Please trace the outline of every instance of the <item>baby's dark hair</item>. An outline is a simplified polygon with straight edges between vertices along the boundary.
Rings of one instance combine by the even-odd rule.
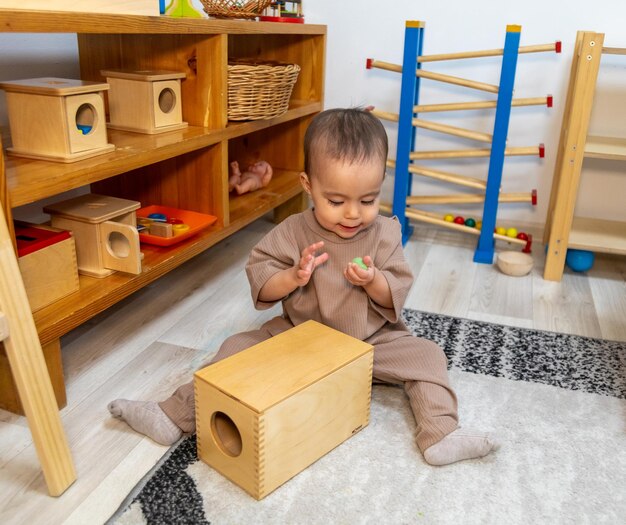
[[[343,160],[350,163],[372,160],[380,160],[384,167],[387,158],[388,148],[388,141],[386,132],[381,122],[370,112],[360,108],[350,108],[346,109],[332,109],[324,111],[314,117],[305,134],[304,145],[305,172],[311,177],[311,165],[317,156],[324,155],[336,160]]]

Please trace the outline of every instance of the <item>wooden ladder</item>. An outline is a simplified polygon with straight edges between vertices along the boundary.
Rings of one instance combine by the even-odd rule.
[[[3,343],[16,386],[29,426],[50,496],[59,496],[76,480],[76,473],[62,424],[57,403],[19,268],[13,243],[3,208],[8,202],[4,176],[2,176],[0,191],[0,338]],[[4,161],[3,152],[0,147],[0,174],[4,174]]]

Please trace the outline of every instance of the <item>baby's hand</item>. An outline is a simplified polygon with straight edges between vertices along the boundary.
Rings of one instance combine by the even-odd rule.
[[[370,256],[366,256],[361,260],[354,260],[348,264],[344,271],[344,275],[349,282],[356,286],[365,286],[373,281],[375,273],[375,267],[373,266],[373,262]],[[363,263],[366,268],[362,267],[361,263]]]
[[[316,256],[317,251],[323,248],[324,244],[323,240],[309,246],[302,251],[299,264],[296,268],[296,279],[298,286],[304,286],[308,283],[315,268],[328,260],[329,256],[326,252]]]

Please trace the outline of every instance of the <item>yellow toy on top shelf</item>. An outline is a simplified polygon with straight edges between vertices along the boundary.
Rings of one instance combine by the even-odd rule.
[[[190,0],[172,0],[171,3],[166,6],[165,11],[165,16],[176,17],[197,18],[201,18],[204,16],[191,5]]]

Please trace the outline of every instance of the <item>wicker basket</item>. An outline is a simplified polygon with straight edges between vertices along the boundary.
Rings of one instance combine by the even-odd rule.
[[[245,1],[231,0],[200,0],[206,13],[210,16],[217,18],[255,18],[261,15],[264,9],[270,5],[273,0],[249,0]]]
[[[282,114],[287,111],[292,90],[297,80],[301,68],[296,64],[287,64],[276,62],[259,62],[244,60],[230,60],[228,67],[228,119],[235,121],[268,119]]]

